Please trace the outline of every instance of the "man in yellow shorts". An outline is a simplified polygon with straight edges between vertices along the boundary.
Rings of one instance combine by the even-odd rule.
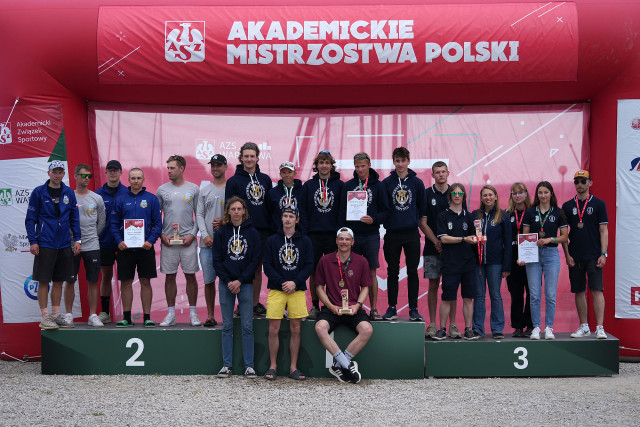
[[[287,204],[282,211],[282,227],[278,232],[267,239],[263,256],[264,272],[268,279],[269,294],[267,300],[267,310],[266,317],[269,321],[269,340],[270,368],[265,374],[266,380],[275,380],[277,376],[277,356],[279,348],[279,334],[281,323],[286,306],[288,313],[290,332],[290,341],[289,345],[290,361],[289,377],[296,380],[306,380],[305,376],[297,367],[297,363],[300,344],[301,320],[308,316],[305,293],[306,289],[306,282],[313,270],[313,252],[311,240],[296,229],[299,219],[299,213],[296,207]]]

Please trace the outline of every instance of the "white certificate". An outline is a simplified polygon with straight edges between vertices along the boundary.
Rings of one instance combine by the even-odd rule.
[[[367,191],[349,191],[347,194],[347,206],[346,221],[359,221],[362,217],[367,215]]]
[[[124,242],[128,248],[137,248],[142,247],[145,242],[145,234],[144,219],[124,219]]]
[[[518,260],[527,263],[539,262],[537,241],[538,241],[538,233],[531,233],[529,234],[518,234]]]

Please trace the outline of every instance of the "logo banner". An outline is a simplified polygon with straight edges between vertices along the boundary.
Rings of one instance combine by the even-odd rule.
[[[97,73],[101,84],[169,84],[174,85],[239,84],[375,84],[552,81],[575,81],[577,76],[578,52],[578,26],[576,5],[570,1],[541,3],[493,4],[354,6],[272,6],[180,7],[106,6],[100,8],[97,35],[98,50]]]
[[[640,254],[637,250],[637,233],[636,226],[640,220],[640,194],[638,190],[640,186],[640,100],[618,100],[617,142],[616,183],[617,190],[616,197],[617,210],[616,215],[615,300],[615,317],[640,319],[640,280],[637,273],[637,267],[640,263]]]

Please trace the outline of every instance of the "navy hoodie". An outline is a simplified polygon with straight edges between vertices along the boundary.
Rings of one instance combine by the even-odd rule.
[[[313,269],[313,250],[310,238],[302,234],[297,229],[290,239],[285,237],[282,227],[278,232],[267,239],[263,258],[264,273],[268,278],[268,289],[282,290],[282,284],[287,281],[293,281],[296,285],[296,291],[303,291],[307,289],[306,282],[310,276]]]
[[[339,229],[338,220],[340,209],[340,200],[344,184],[340,179],[340,172],[332,171],[326,185],[326,195],[324,195],[321,189],[319,173],[317,173],[303,185],[303,203],[301,213],[301,223],[304,218],[309,233],[328,232],[335,232]]]
[[[510,219],[510,215],[503,209],[500,223],[496,224],[494,220],[497,210],[497,205],[488,213],[484,215],[481,226],[482,232],[487,238],[483,252],[483,259],[482,264],[492,265],[501,264],[503,272],[511,272],[512,237]],[[479,219],[479,210],[474,210],[471,215],[473,220]]]
[[[271,216],[271,229],[275,232],[281,228],[282,228],[282,210],[287,203],[283,181],[279,180],[277,186],[272,188],[268,191],[268,195],[267,199]],[[303,193],[302,182],[298,179],[294,179],[292,194],[292,205],[296,207],[298,211],[302,210],[303,199]],[[298,224],[304,234],[306,232],[306,219],[301,216]]]
[[[225,285],[234,280],[238,280],[243,284],[252,283],[261,257],[261,242],[260,235],[252,223],[252,219],[248,219],[238,227],[233,226],[231,221],[217,230],[214,235],[213,254],[213,265],[221,284]],[[234,244],[234,230],[237,238],[239,233],[239,245]]]
[[[127,187],[121,183],[117,186],[112,194],[112,190],[106,183],[94,192],[102,197],[105,205],[105,215],[107,219],[111,218],[111,214],[115,206],[115,202],[118,197],[124,194],[128,191]],[[108,223],[99,236],[99,242],[100,248],[116,248],[117,246]]]
[[[258,165],[256,165],[256,170],[253,179],[255,186],[252,190],[252,182],[249,173],[244,170],[242,164],[238,164],[234,176],[227,180],[225,191],[225,200],[229,200],[233,196],[238,196],[246,201],[249,215],[253,221],[253,226],[259,230],[271,230],[271,218],[267,198],[267,193],[273,186],[271,179],[268,175],[261,173]]]
[[[351,228],[356,235],[373,235],[379,233],[379,228],[386,220],[389,214],[389,199],[384,185],[379,179],[379,175],[372,167],[369,171],[369,176],[367,186],[367,214],[373,218],[373,224],[366,224],[361,221],[346,221],[347,201],[347,192],[356,190],[360,190],[360,181],[355,170],[353,174],[354,178],[348,181],[344,184],[341,198],[340,215],[339,222],[340,226],[345,226]]]
[[[390,213],[384,224],[386,231],[405,231],[418,230],[421,217],[425,216],[426,204],[424,183],[413,170],[408,169],[408,174],[404,179],[400,179],[395,170],[391,171],[390,176],[381,181],[385,186],[390,202]]]

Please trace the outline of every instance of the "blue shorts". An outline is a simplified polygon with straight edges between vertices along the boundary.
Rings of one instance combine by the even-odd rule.
[[[201,247],[199,249],[199,256],[201,267],[203,272],[204,284],[210,284],[215,283],[216,275],[215,269],[213,265],[213,248]]]
[[[471,269],[465,272],[450,274],[442,274],[442,301],[455,301],[457,298],[458,287],[461,286],[461,294],[462,298],[473,299],[476,297],[476,290],[478,279],[477,269]]]
[[[375,234],[371,235],[356,235],[354,239],[354,244],[352,248],[353,252],[363,256],[368,262],[370,269],[376,269],[380,267],[379,261],[380,241],[379,234]]]

